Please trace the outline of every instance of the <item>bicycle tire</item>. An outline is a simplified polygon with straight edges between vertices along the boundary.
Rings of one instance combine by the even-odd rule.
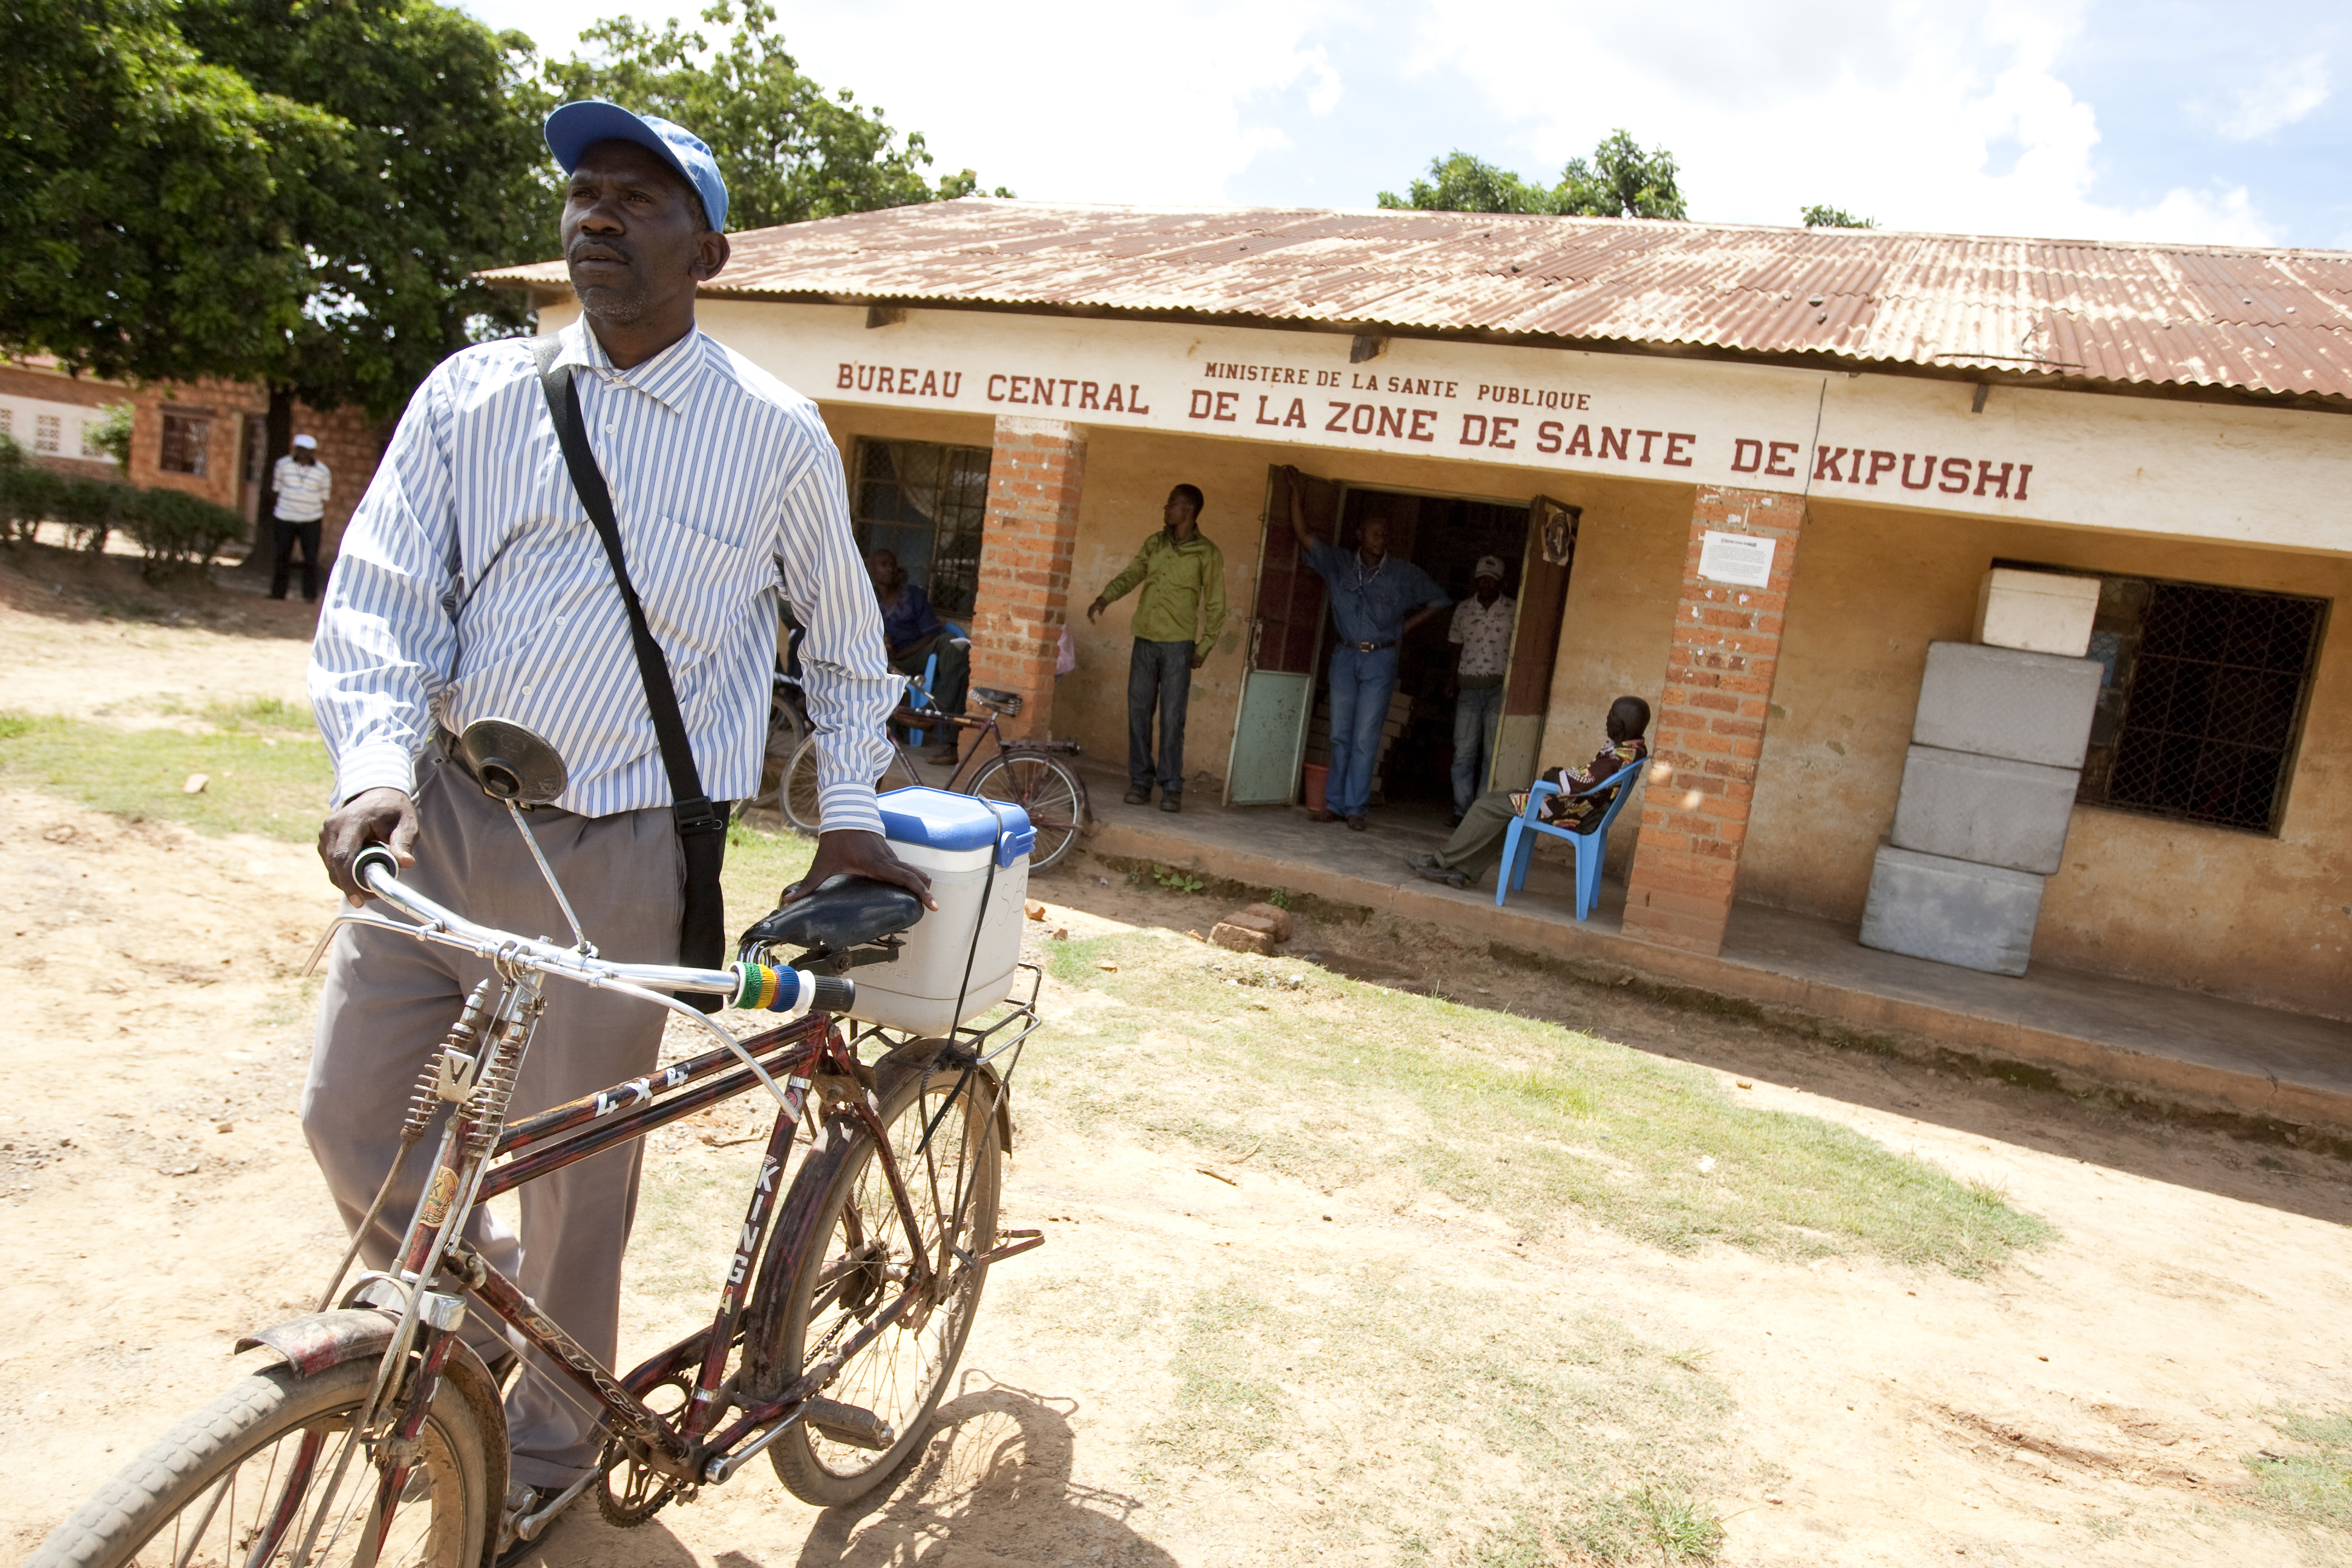
[[[1047,868],[1064,858],[1076,841],[1088,812],[1084,784],[1072,770],[1049,754],[1014,750],[995,756],[975,774],[964,792],[977,796],[1023,806],[1037,837],[1029,862],[1032,872]]]
[[[121,1568],[184,1563],[191,1568],[242,1563],[253,1539],[251,1524],[285,1500],[277,1483],[278,1451],[313,1428],[324,1428],[310,1473],[314,1488],[330,1479],[341,1446],[331,1439],[370,1392],[378,1364],[371,1356],[304,1378],[282,1364],[247,1376],[152,1444],[110,1479],[35,1551],[26,1568]],[[438,1388],[424,1431],[425,1496],[404,1502],[394,1514],[383,1568],[481,1568],[502,1500],[505,1461],[501,1422],[494,1478],[478,1399],[448,1376]],[[324,1563],[349,1562],[378,1477],[362,1454],[345,1470],[339,1497],[357,1499],[357,1506]],[[171,1528],[193,1511],[197,1516],[193,1541]],[[249,1512],[243,1506],[246,1477],[257,1473]],[[323,1551],[333,1530],[331,1521],[313,1551]],[[303,1518],[322,1500],[305,1495]],[[273,1563],[292,1551],[290,1542],[271,1556]],[[204,1550],[217,1538],[224,1551]]]
[[[779,1279],[785,1298],[753,1321],[768,1330],[763,1378],[780,1388],[798,1379],[809,1360],[888,1300],[883,1271],[890,1257],[906,1258],[899,1220],[871,1140],[850,1117],[836,1116],[830,1121],[825,1151],[804,1163],[779,1217],[778,1242],[793,1249]],[[878,1452],[796,1425],[768,1449],[774,1471],[794,1497],[819,1508],[849,1504],[880,1485],[921,1440],[961,1353],[984,1285],[986,1268],[968,1269],[954,1297],[936,1303],[916,1326],[894,1325],[849,1360],[822,1392],[827,1398],[872,1411],[892,1425],[894,1442]],[[942,1040],[905,1047],[877,1066],[881,1111],[931,1258],[940,1260],[939,1237],[961,1173],[971,1193],[959,1250],[976,1258],[994,1243],[1003,1154],[995,1085],[983,1072],[965,1080],[960,1066],[930,1064]],[[917,1156],[925,1126],[945,1107],[925,1154]]]
[[[816,736],[812,732],[796,749],[779,784],[779,799],[784,817],[798,831],[812,837],[821,831],[821,803],[818,789]],[[878,794],[921,782],[911,774],[896,748],[876,787]]]

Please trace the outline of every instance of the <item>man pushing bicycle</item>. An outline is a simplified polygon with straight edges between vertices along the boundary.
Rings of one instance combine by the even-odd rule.
[[[445,360],[416,392],[345,535],[319,621],[309,689],[337,774],[319,850],[337,888],[360,903],[352,857],[373,842],[393,848],[406,885],[473,921],[519,932],[570,929],[526,843],[467,772],[451,737],[479,718],[509,719],[551,741],[568,765],[567,787],[530,818],[536,841],[604,957],[640,963],[715,965],[722,939],[717,882],[728,800],[758,788],[780,593],[808,633],[800,651],[809,714],[820,742],[823,828],[804,890],[843,872],[898,885],[929,900],[927,879],[890,853],[871,787],[889,759],[883,726],[904,686],[888,666],[874,597],[852,537],[839,457],[813,404],[696,329],[696,291],[727,263],[726,188],[709,148],[679,126],[594,100],[563,104],[546,121],[546,142],[567,176],[561,240],[583,317],[552,338],[477,345]],[[466,952],[347,927],[333,944],[302,1112],[305,1132],[348,1226],[359,1225],[394,1158],[400,1107],[488,963]],[[524,1187],[520,1234],[478,1212],[472,1243],[601,1362],[615,1355],[620,1270],[635,1202],[638,1145],[631,1142]],[[520,1116],[654,1068],[666,1015],[652,1005],[566,986],[551,995],[512,1104]],[[513,1463],[507,1516],[533,1511],[594,1467],[601,1442],[597,1415],[567,1384],[527,1368],[507,1396]],[[370,1268],[384,1268],[423,1175],[406,1169],[361,1247]],[[475,1312],[467,1321],[487,1360],[512,1354]]]

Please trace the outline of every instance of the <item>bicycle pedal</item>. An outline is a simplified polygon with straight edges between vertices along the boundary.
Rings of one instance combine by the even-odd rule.
[[[819,1397],[811,1397],[803,1407],[803,1420],[811,1429],[836,1441],[872,1451],[886,1451],[896,1443],[896,1435],[891,1426],[873,1411]]]

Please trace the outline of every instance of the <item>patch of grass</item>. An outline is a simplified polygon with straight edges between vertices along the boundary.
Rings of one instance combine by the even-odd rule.
[[[53,794],[131,822],[171,821],[210,835],[243,831],[293,842],[314,840],[333,780],[323,745],[289,742],[265,731],[254,705],[238,705],[237,728],[195,734],[165,729],[131,730],[49,717],[0,714],[0,779],[15,786]],[[191,773],[208,775],[204,792],[190,795],[184,788]]]
[[[2336,1531],[2352,1531],[2352,1412],[2315,1417],[2284,1406],[2266,1417],[2282,1436],[2309,1447],[2310,1453],[2277,1455],[2265,1452],[2245,1456],[2243,1461],[2255,1477],[2255,1500],[2273,1511],[2305,1523]]]
[[[1127,1005],[1088,1012],[1094,1034],[1060,1042],[1073,1087],[1059,1102],[1080,1121],[1111,1118],[1142,1133],[1214,1148],[1265,1143],[1258,1161],[1328,1189],[1369,1182],[1400,1169],[1460,1204],[1509,1215],[1539,1236],[1565,1211],[1674,1251],[1720,1242],[1780,1257],[1862,1252],[1971,1276],[2054,1233],[1990,1185],[1970,1186],[1828,1121],[1740,1104],[1708,1074],[1552,1025],[1349,981],[1301,963],[1218,953],[1139,934],[1048,945],[1055,977]],[[1213,1042],[1188,1054],[1179,1075],[1153,1064],[1143,1036],[1170,1028]],[[1310,974],[1305,989],[1238,984],[1256,979]]]
[[[1139,1435],[1153,1467],[1228,1478],[1267,1475],[1314,1498],[1322,1530],[1386,1539],[1402,1553],[1429,1561],[1542,1565],[1570,1556],[1605,1563],[1707,1563],[1720,1542],[1720,1525],[1699,1494],[1703,1478],[1719,1459],[1727,1400],[1722,1389],[1602,1318],[1528,1311],[1505,1294],[1456,1280],[1412,1281],[1368,1273],[1320,1279],[1283,1276],[1256,1291],[1200,1292],[1162,1336],[1176,1389],[1166,1410]],[[1371,1429],[1350,1413],[1362,1407],[1381,1412]]]

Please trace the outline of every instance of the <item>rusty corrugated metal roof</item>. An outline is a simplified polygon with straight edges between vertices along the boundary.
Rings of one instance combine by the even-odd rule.
[[[1487,331],[1576,342],[1688,346],[1769,356],[1824,355],[1863,363],[1987,369],[2084,380],[2352,398],[2352,254],[2099,242],[1408,211],[1161,210],[965,198],[737,234],[717,294],[1113,310],[1408,331]],[[562,286],[565,271],[554,262],[491,270],[495,281]]]

